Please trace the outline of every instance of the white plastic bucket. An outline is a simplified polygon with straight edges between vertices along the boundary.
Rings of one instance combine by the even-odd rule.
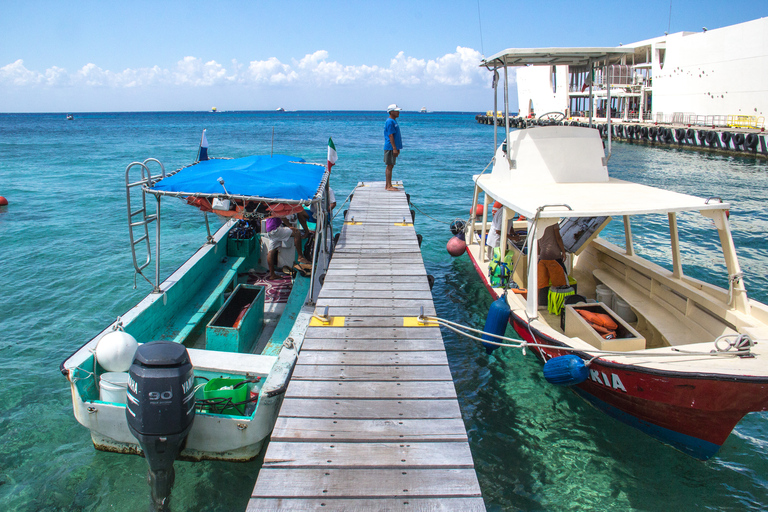
[[[637,321],[637,317],[633,312],[626,301],[615,295],[615,307],[611,309],[613,309],[615,313],[627,323],[632,323]]]
[[[119,403],[126,404],[127,396],[127,387],[129,376],[129,372],[106,372],[100,376],[100,400],[107,402]]]
[[[596,287],[596,296],[597,302],[601,302],[608,306],[609,308],[613,309],[613,302],[614,292],[607,286],[599,283]]]

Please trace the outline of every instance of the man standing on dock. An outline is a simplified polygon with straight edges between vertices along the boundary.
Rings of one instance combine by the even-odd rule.
[[[392,186],[392,172],[398,156],[402,147],[401,133],[397,121],[401,108],[395,104],[391,104],[387,109],[389,116],[385,123],[384,136],[385,134],[384,153],[384,161],[386,165],[386,190],[394,191],[399,189]]]

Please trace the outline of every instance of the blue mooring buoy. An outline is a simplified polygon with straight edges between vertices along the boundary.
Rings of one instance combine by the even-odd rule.
[[[543,373],[545,378],[549,383],[557,385],[568,386],[579,384],[585,381],[589,375],[589,371],[582,359],[577,356],[572,354],[560,356],[551,359],[546,362],[543,368]]]
[[[506,299],[506,294],[503,294],[491,304],[483,331],[487,333],[503,336],[505,332],[507,323],[508,323],[511,311]],[[493,344],[482,342],[485,348],[487,353],[490,354],[499,346]],[[500,342],[499,339],[483,334],[481,338],[486,341]]]

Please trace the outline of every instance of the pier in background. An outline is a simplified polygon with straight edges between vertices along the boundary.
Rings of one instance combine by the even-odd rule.
[[[485,510],[441,335],[437,324],[422,324],[418,318],[420,314],[435,315],[430,288],[405,191],[385,191],[383,182],[360,183],[355,191],[309,327],[247,510],[433,510],[480,511]]]

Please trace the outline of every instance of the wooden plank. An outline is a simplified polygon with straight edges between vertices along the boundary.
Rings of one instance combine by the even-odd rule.
[[[249,501],[247,512],[310,511],[357,512],[376,510],[381,511],[410,510],[422,512],[480,512],[486,510],[482,498],[445,497],[433,498],[413,498],[408,496],[401,498],[386,498],[373,501],[369,498],[363,499],[333,498],[312,499],[298,498],[275,498],[267,499],[253,498]]]
[[[401,352],[369,352],[347,351],[341,352],[327,351],[301,350],[300,363],[304,365],[321,364],[344,365],[361,365],[365,366],[376,365],[448,365],[446,352],[436,351],[412,352],[405,351]]]
[[[473,469],[408,469],[407,471],[382,469],[343,469],[325,468],[311,469],[279,468],[262,468],[253,494],[263,497],[285,497],[290,496],[312,498],[354,497],[363,498],[390,498],[395,496],[436,497],[452,496],[473,497],[480,497],[480,492],[475,473]]]
[[[336,317],[365,317],[369,319],[373,319],[379,317],[390,320],[395,324],[403,325],[403,317],[416,317],[422,314],[421,306],[415,306],[407,307],[380,308],[368,306],[353,307],[333,306],[329,306],[328,315]],[[424,315],[433,316],[437,313],[432,305],[423,307],[423,311]],[[324,307],[317,306],[316,314],[324,314]]]
[[[364,275],[358,274],[351,270],[333,271],[329,271],[326,275],[325,281],[342,282],[346,282],[357,283],[358,286],[367,283],[393,283],[391,284],[420,282],[428,285],[428,281],[425,274],[419,275],[406,275],[402,274],[394,275],[383,275],[375,273],[371,273]]]
[[[377,443],[366,442],[342,443],[334,441],[324,442],[277,442],[273,440],[270,444],[270,450],[264,459],[262,468],[287,467],[306,467],[319,466],[327,468],[410,468],[437,469],[442,467],[471,469],[474,465],[468,444],[452,442],[421,442],[417,443],[403,442]]]
[[[368,262],[391,261],[404,261],[422,263],[423,259],[420,251],[413,251],[413,252],[390,254],[362,254],[340,253],[333,255],[333,261],[347,261]]]
[[[402,269],[397,269],[388,274],[382,272],[373,268],[360,270],[343,268],[337,269],[329,268],[326,274],[325,280],[342,281],[373,282],[390,282],[394,283],[407,282],[417,279],[427,281],[425,268],[408,271],[405,267]]]
[[[433,441],[467,441],[467,435],[463,421],[459,418],[439,419],[405,419],[401,420],[385,419],[366,420],[352,419],[304,418],[289,418],[279,417],[271,437],[271,442],[286,441],[316,441],[357,442],[361,441],[378,442],[408,441],[412,442]]]
[[[440,330],[436,327],[403,327],[403,326],[362,329],[351,326],[345,327],[309,327],[306,332],[305,339],[342,339],[351,338],[363,340],[364,339],[392,339],[396,340],[425,339],[434,339],[442,341]]]
[[[296,365],[292,380],[340,380],[353,381],[357,380],[364,381],[450,381],[452,377],[448,366],[429,365],[425,366],[368,366],[326,365]]]
[[[456,399],[411,400],[407,399],[396,400],[328,399],[319,399],[285,398],[281,407],[280,417],[330,418],[335,419],[436,419],[461,418],[460,410]]]
[[[425,307],[425,309],[435,310],[431,298],[389,298],[381,296],[370,298],[359,298],[351,297],[341,298],[319,297],[317,302],[316,309],[327,306],[331,308],[341,307],[358,308],[414,308]]]
[[[345,243],[340,240],[334,248],[334,254],[340,253],[355,254],[375,254],[386,253],[390,254],[407,253],[412,253],[414,249],[418,248],[418,244],[415,242],[412,244],[392,242],[383,242],[379,240],[372,239],[369,241],[356,241],[352,243]]]
[[[431,293],[427,279],[412,279],[402,282],[360,282],[352,280],[347,280],[343,281],[337,280],[329,280],[324,283],[320,293],[321,295],[328,290],[347,290],[353,293],[357,291],[403,291],[407,290],[418,291],[429,291]]]
[[[363,340],[346,338],[347,339],[305,339],[301,350],[321,350],[344,351],[374,351],[381,352],[390,351],[394,352],[403,351],[440,351],[444,350],[444,345],[442,341],[438,339],[420,339],[410,340],[406,339],[402,340],[392,339],[367,339]]]
[[[432,293],[428,290],[395,290],[345,289],[323,288],[319,297],[319,301],[326,299],[338,299],[342,298],[353,299],[414,299],[432,302]]]
[[[422,270],[426,273],[424,265],[421,262],[417,263],[405,264],[398,262],[384,262],[383,260],[379,262],[362,262],[354,261],[348,262],[344,260],[334,260],[330,267],[334,270],[348,269],[363,270],[375,270],[381,273],[400,273],[401,270],[407,268]]]
[[[334,254],[341,253],[348,253],[353,254],[382,252],[393,253],[410,253],[413,249],[397,244],[391,245],[375,244],[353,244],[342,246],[337,245],[334,249]]]
[[[419,315],[419,310],[410,310],[405,315],[396,317],[386,316],[365,316],[364,311],[359,311],[354,315],[341,315],[345,317],[344,323],[346,327],[367,328],[394,328],[403,326],[403,319],[405,316],[410,317],[415,317]],[[422,327],[426,329],[431,327]]]
[[[361,399],[439,399],[456,398],[456,393],[452,381],[444,381],[416,382],[412,381],[398,382],[345,381],[322,381],[292,380],[288,386],[285,398],[316,398]]]

